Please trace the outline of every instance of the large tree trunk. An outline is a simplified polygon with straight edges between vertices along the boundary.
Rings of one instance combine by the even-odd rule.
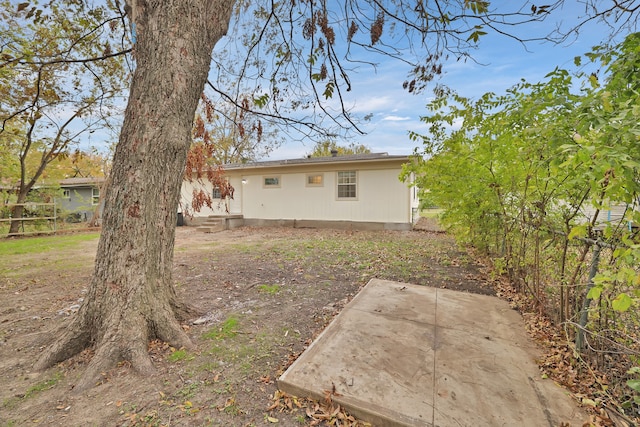
[[[24,202],[26,199],[26,195],[23,197],[19,196],[16,202],[16,206],[12,207],[11,214],[12,219],[10,222],[10,226],[8,235],[16,235],[20,234],[20,227],[22,223],[21,219],[24,215]]]
[[[11,211],[11,215],[14,220],[10,221],[9,235],[21,235],[20,228],[23,224],[23,218],[25,214],[25,204],[28,195],[37,180],[41,174],[40,171],[30,182],[26,183],[24,181],[24,175],[21,180],[15,205]],[[22,166],[23,176],[24,174],[24,166]]]
[[[212,50],[215,44],[227,31],[234,1],[225,0],[127,0],[128,12],[133,23],[136,40],[134,51],[137,67],[134,73],[122,131],[115,153],[111,178],[105,197],[105,210],[93,277],[85,300],[76,317],[57,341],[43,353],[35,367],[41,369],[51,366],[91,346],[95,346],[95,355],[75,389],[82,390],[95,384],[101,374],[121,360],[128,360],[137,371],[146,375],[155,371],[148,354],[148,340],[158,338],[176,347],[191,347],[192,343],[182,329],[179,320],[187,311],[177,300],[171,274],[179,192],[183,176],[195,110],[209,70]]]

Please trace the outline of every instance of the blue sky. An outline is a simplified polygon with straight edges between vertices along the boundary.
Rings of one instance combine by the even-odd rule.
[[[425,106],[431,95],[431,88],[437,83],[443,83],[454,89],[463,96],[476,98],[487,92],[503,93],[523,78],[530,82],[539,82],[557,66],[574,71],[573,57],[586,53],[606,35],[599,25],[591,25],[576,38],[558,46],[551,43],[531,42],[525,46],[507,37],[488,34],[482,38],[479,47],[472,55],[476,62],[470,60],[445,64],[442,77],[419,95],[411,95],[402,89],[402,83],[406,78],[407,69],[396,61],[380,63],[375,73],[370,69],[352,76],[354,87],[345,104],[353,107],[351,111],[361,116],[373,114],[371,122],[363,122],[362,127],[368,134],[345,141],[338,141],[338,145],[346,145],[350,142],[367,145],[373,152],[386,152],[390,154],[411,154],[417,144],[408,138],[408,131],[424,132],[425,128],[419,118],[427,113]],[[285,144],[270,154],[269,159],[301,158],[312,150],[313,142],[303,143],[298,141]],[[549,22],[529,28],[530,33],[525,33],[520,36],[544,35],[555,23]],[[556,15],[565,21],[579,15],[579,11],[568,8]]]
[[[419,119],[428,113],[425,107],[431,96],[431,91],[437,83],[446,84],[463,96],[477,98],[487,92],[503,93],[523,78],[532,83],[542,81],[556,66],[574,71],[573,58],[582,55],[601,42],[609,34],[601,23],[594,23],[583,29],[578,37],[559,45],[537,42],[527,43],[526,47],[512,39],[494,33],[481,37],[478,49],[470,52],[474,60],[445,63],[442,77],[436,80],[424,91],[417,95],[408,94],[401,86],[407,78],[408,67],[396,59],[380,62],[381,57],[371,57],[372,61],[379,63],[377,68],[362,66],[359,72],[350,75],[353,86],[352,92],[345,93],[345,105],[359,118],[371,114],[372,120],[360,124],[366,135],[355,135],[349,140],[337,140],[339,146],[351,143],[367,145],[374,152],[386,152],[390,154],[412,154],[417,144],[408,137],[408,131],[425,132],[426,128]],[[516,28],[521,38],[546,36],[561,20],[567,26],[585,13],[579,0],[567,0],[564,9],[555,12],[548,21]],[[312,151],[315,141],[309,140],[303,143],[297,140],[283,144],[269,155],[271,160],[301,158]],[[109,137],[104,130],[89,136],[81,146],[104,146],[104,141],[117,139],[116,135]],[[497,7],[515,5],[511,0],[493,0],[491,4]]]

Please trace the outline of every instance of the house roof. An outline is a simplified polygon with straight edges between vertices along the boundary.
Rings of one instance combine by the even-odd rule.
[[[75,178],[70,178],[64,179],[60,181],[60,187],[84,187],[100,185],[105,181],[105,177],[79,177]]]
[[[223,166],[224,171],[258,168],[263,168],[306,165],[309,164],[335,164],[361,162],[388,161],[408,161],[410,156],[404,155],[390,155],[387,153],[368,153],[366,154],[343,155],[322,157],[310,157],[295,159],[291,159],[268,161],[261,161],[245,163],[228,164]]]

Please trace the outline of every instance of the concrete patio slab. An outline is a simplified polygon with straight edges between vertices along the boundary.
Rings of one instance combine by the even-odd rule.
[[[376,426],[559,426],[562,422],[580,426],[587,418],[565,391],[550,380],[542,380],[534,360],[538,352],[526,335],[520,315],[498,298],[387,281],[372,279],[311,345],[278,380],[279,389],[300,397],[324,398],[324,391],[335,387],[337,394],[332,398],[359,418]]]

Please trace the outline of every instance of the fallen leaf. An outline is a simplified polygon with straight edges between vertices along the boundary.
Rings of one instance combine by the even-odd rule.
[[[271,378],[270,375],[266,375],[261,377],[260,378],[260,382],[264,382],[262,383],[269,384],[271,382]]]

